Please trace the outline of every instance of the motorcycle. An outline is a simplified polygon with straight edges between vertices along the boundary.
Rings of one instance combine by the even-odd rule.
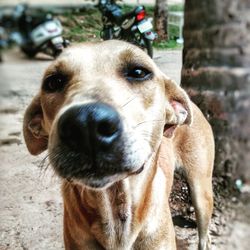
[[[101,32],[101,37],[103,40],[116,39],[124,40],[134,44],[138,46],[147,51],[148,55],[153,58],[153,50],[152,43],[156,38],[156,34],[152,30],[153,26],[150,20],[146,18],[146,14],[145,7],[141,5],[137,6],[130,12],[123,14],[121,7],[114,2],[114,0],[99,0],[98,7],[102,15],[103,28]]]
[[[35,56],[38,52],[42,52],[51,56],[56,57],[61,53],[64,48],[68,46],[69,42],[62,37],[62,26],[59,20],[55,18],[50,14],[35,15],[29,14],[28,5],[24,4],[20,4],[16,6],[13,15],[13,17],[16,24],[16,31],[12,32],[10,36],[10,39],[19,45],[21,49],[27,56],[31,58]]]
[[[2,53],[3,50],[7,48],[8,44],[8,40],[6,32],[4,28],[0,26],[0,62],[4,61],[3,60]]]

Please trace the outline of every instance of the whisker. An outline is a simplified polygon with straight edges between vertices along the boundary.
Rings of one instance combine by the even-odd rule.
[[[48,161],[49,155],[48,153],[41,161],[39,165],[38,166],[40,170],[40,178],[44,177],[50,165],[50,162]]]
[[[39,165],[38,166],[40,170],[39,177],[41,180],[46,179],[47,179],[47,175],[45,174],[47,174],[49,169],[52,170],[53,170],[53,168],[49,168],[50,164],[51,165],[48,159],[49,158],[49,154],[47,154],[41,161]]]
[[[43,169],[46,162],[49,156],[49,154],[47,154],[41,161],[38,166],[39,168]]]
[[[52,165],[52,162],[57,161],[58,158],[60,158],[64,157],[66,159],[68,158],[66,157],[65,156],[65,152],[66,154],[65,150],[60,148],[60,150],[56,150],[53,154],[49,153],[44,157],[39,166],[41,170],[40,174],[40,178],[42,178],[46,177],[46,174],[48,170],[49,170],[53,171],[50,174],[51,180],[57,180],[59,177],[56,173],[55,169],[53,167],[49,167]],[[47,159],[50,158],[49,160]]]
[[[63,156],[65,154],[64,150],[61,149],[59,152],[53,153],[54,154],[49,153],[42,159],[39,165],[39,168],[45,171],[46,171],[51,164],[51,160],[52,161],[57,158]],[[50,157],[50,161],[49,159]]]
[[[135,96],[133,97],[126,102],[126,103],[121,106],[123,108],[127,105],[138,97],[139,96]]]
[[[142,124],[149,122],[164,122],[164,120],[160,119],[162,120],[149,120],[138,123],[134,128],[134,129],[141,125]]]

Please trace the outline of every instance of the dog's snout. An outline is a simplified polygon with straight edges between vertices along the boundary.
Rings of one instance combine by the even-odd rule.
[[[58,122],[58,132],[61,142],[69,147],[74,150],[83,152],[87,155],[92,156],[100,150],[106,150],[110,149],[119,138],[122,132],[122,125],[120,117],[118,113],[114,108],[109,105],[102,103],[92,103],[79,106],[72,107],[65,112],[60,118]]]

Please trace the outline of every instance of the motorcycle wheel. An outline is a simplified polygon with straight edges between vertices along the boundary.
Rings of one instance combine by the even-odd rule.
[[[152,41],[147,39],[144,37],[140,38],[142,39],[142,41],[144,49],[146,49],[148,55],[152,58],[153,58],[153,50]]]
[[[21,51],[29,58],[34,58],[37,52],[33,50],[27,49],[29,48],[21,47]]]
[[[53,49],[53,57],[56,58],[62,53],[63,49]]]
[[[104,40],[109,40],[113,38],[113,36],[112,27],[106,27],[108,28],[103,28],[103,30],[101,32],[101,38]]]
[[[140,47],[143,50],[152,58],[153,58],[153,50],[152,41],[147,39],[148,38],[145,38],[142,34],[136,33],[135,32],[133,39],[128,39],[127,41],[131,42],[136,45]]]
[[[52,56],[55,58],[57,58],[62,52],[64,48],[64,45],[62,44],[56,44],[56,45],[51,43],[50,46],[50,52],[48,53],[47,51],[47,54],[50,54]]]

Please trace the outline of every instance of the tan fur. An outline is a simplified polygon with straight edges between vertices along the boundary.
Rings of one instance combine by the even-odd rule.
[[[46,93],[42,88],[26,111],[24,122],[24,134],[26,143],[30,153],[37,154],[49,147],[49,152],[57,142],[57,122],[61,115],[73,105],[101,101],[112,105],[119,113],[126,127],[126,134],[132,149],[128,149],[128,159],[138,162],[143,162],[145,168],[141,173],[137,172],[141,165],[136,167],[134,172],[121,175],[110,176],[109,183],[104,189],[91,189],[87,187],[79,180],[63,180],[62,191],[64,202],[64,234],[65,248],[69,250],[83,250],[108,249],[121,250],[138,249],[145,250],[176,249],[174,230],[168,200],[172,185],[174,168],[179,166],[184,168],[191,189],[191,193],[197,217],[199,236],[199,249],[209,249],[208,229],[212,213],[213,203],[211,180],[214,156],[214,146],[212,130],[200,111],[189,99],[183,89],[163,74],[146,54],[136,47],[120,41],[108,41],[103,43],[91,44],[86,44],[67,49],[47,70],[43,79],[55,72],[64,72],[68,76],[67,84],[63,92],[53,93]],[[154,75],[152,79],[138,83],[128,83],[120,72],[122,68],[131,63],[140,65],[150,70]],[[184,112],[185,119],[177,111],[174,102],[181,105],[186,112]],[[163,137],[164,127],[167,138]]]

